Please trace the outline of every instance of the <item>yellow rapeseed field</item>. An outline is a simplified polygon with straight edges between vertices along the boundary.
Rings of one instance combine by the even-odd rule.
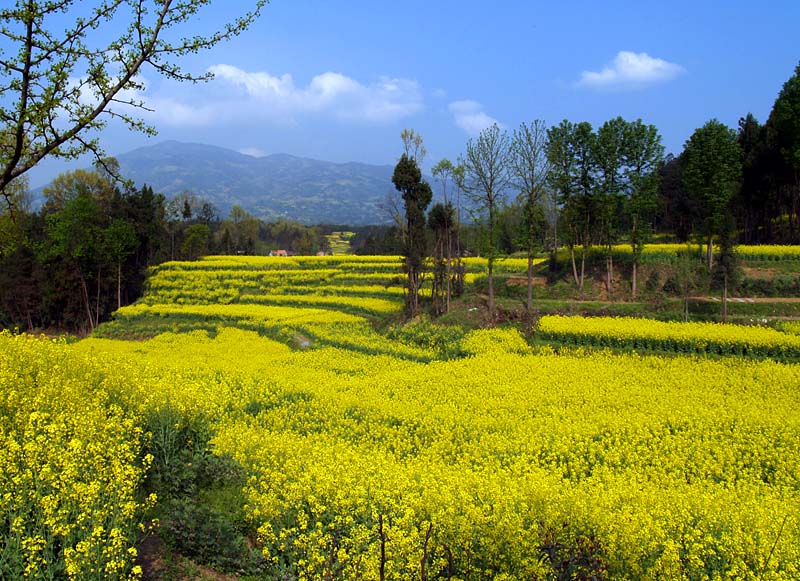
[[[432,348],[380,335],[350,300],[388,300],[373,281],[357,296],[329,291],[336,282],[318,280],[319,292],[284,293],[269,285],[250,294],[270,298],[247,302],[237,286],[230,305],[207,299],[183,302],[155,300],[167,288],[155,284],[145,302],[120,310],[114,329],[153,327],[163,331],[142,342],[98,337],[72,343],[5,334],[0,337],[0,464],[3,468],[0,567],[34,578],[135,578],[136,529],[147,501],[135,494],[148,466],[143,418],[167,405],[187,421],[201,419],[213,433],[213,453],[230,456],[245,469],[245,517],[263,556],[266,579],[482,579],[513,580],[571,578],[792,580],[800,575],[800,366],[766,359],[645,356],[534,348],[515,330],[495,329],[470,332],[458,339],[458,357],[445,360]],[[226,274],[213,279],[213,263],[237,281],[252,280],[274,260],[226,257],[198,262],[203,268],[163,265],[156,275],[209,288],[212,279],[226,292]],[[283,259],[293,270],[343,270],[346,256],[329,260]],[[711,330],[670,326],[657,340],[704,341]],[[644,322],[622,320],[608,336],[629,338],[650,328]],[[274,302],[272,297],[316,296],[332,299],[324,305]],[[590,323],[576,319],[543,320],[577,334]],[[381,260],[370,257],[350,274],[364,274]],[[721,336],[743,342],[733,327]]]

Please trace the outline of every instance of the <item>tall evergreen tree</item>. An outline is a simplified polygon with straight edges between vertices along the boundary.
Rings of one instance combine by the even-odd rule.
[[[404,268],[407,278],[406,310],[409,315],[413,316],[417,314],[420,308],[419,299],[419,294],[422,283],[422,267],[427,254],[425,230],[426,221],[425,212],[432,199],[432,191],[428,183],[422,179],[422,174],[415,158],[404,152],[394,169],[392,181],[396,188],[402,195],[405,213]]]
[[[598,174],[595,202],[596,214],[598,224],[597,233],[605,253],[606,263],[606,290],[609,296],[612,292],[613,276],[613,245],[616,241],[621,224],[621,211],[626,188],[624,169],[625,163],[627,124],[620,116],[606,122],[598,128],[594,142],[594,156]]]

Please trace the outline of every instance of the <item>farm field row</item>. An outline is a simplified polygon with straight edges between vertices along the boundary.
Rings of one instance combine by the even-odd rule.
[[[748,261],[761,262],[796,261],[800,260],[800,246],[794,245],[739,245],[734,248],[738,256]],[[670,243],[666,244],[645,244],[641,253],[645,261],[650,257],[674,257],[687,254],[704,255],[706,249],[705,245],[692,244]],[[616,244],[611,247],[612,252],[619,255],[632,254],[631,244]],[[606,252],[602,246],[594,246],[591,251],[598,252]],[[566,256],[567,250],[562,248],[559,253]],[[576,245],[575,249],[579,254],[582,247]],[[714,253],[718,252],[719,248],[715,246]]]
[[[797,360],[800,356],[800,336],[766,327],[701,323],[666,322],[624,317],[567,317],[558,315],[541,317],[538,322],[537,333],[541,337],[578,345],[671,351],[681,353],[689,353],[770,357],[779,360]]]

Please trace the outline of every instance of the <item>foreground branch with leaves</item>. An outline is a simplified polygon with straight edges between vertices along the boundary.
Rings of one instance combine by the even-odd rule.
[[[47,157],[73,159],[87,153],[103,158],[96,131],[105,126],[109,118],[119,119],[131,130],[155,134],[155,129],[137,116],[135,112],[147,109],[140,93],[146,87],[140,73],[147,68],[171,80],[198,82],[211,79],[210,73],[197,75],[184,71],[175,61],[241,34],[259,15],[267,0],[255,0],[251,10],[208,35],[194,35],[188,31],[194,20],[210,6],[210,0],[106,0],[91,2],[17,0],[13,6],[0,9],[0,188],[8,208],[14,210],[8,185]],[[108,40],[101,34],[112,21],[129,23],[119,35]]]

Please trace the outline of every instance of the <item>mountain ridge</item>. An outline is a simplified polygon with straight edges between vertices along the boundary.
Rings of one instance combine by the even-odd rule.
[[[334,223],[360,225],[388,223],[391,218],[382,206],[387,194],[395,191],[391,181],[393,166],[368,164],[355,161],[337,163],[296,156],[288,153],[276,153],[258,157],[216,145],[168,140],[117,155],[122,175],[139,186],[146,184],[169,197],[188,191],[212,203],[224,218],[232,206],[239,205],[259,218],[270,220],[284,218],[306,223]]]

